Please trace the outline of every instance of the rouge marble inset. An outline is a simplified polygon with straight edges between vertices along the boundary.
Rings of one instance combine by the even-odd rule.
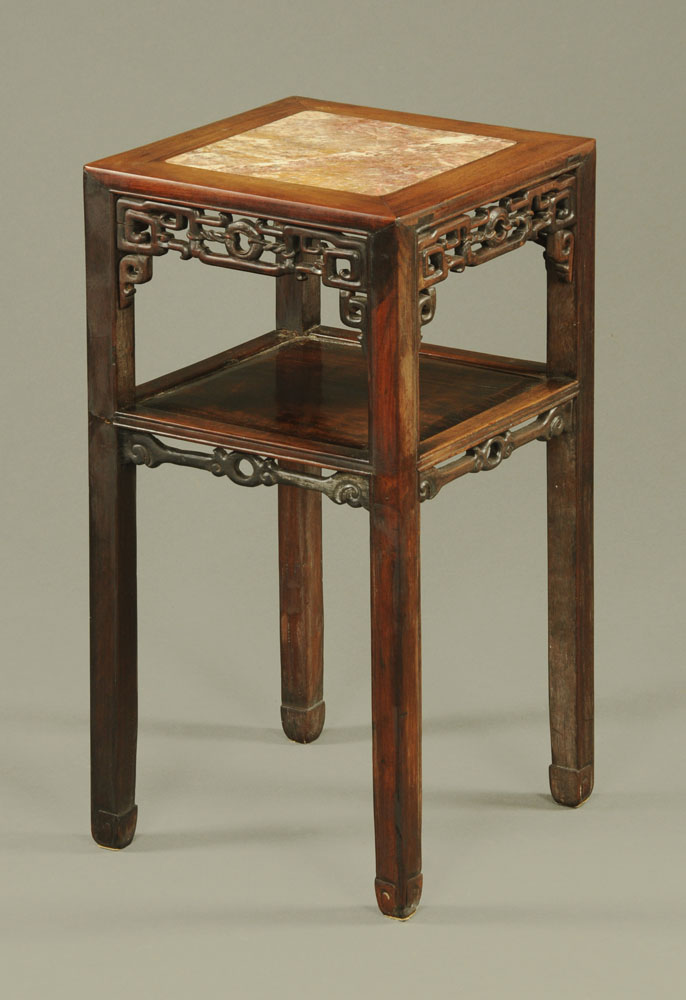
[[[306,110],[256,128],[172,157],[165,162],[216,171],[377,196],[388,194],[497,152],[515,144],[512,140],[445,130],[423,128],[400,123]]]

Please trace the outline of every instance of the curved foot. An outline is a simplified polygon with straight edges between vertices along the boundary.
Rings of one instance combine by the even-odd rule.
[[[126,848],[132,841],[135,833],[137,818],[137,806],[135,805],[124,814],[115,814],[100,810],[95,811],[92,816],[91,829],[93,838],[99,846],[116,850]]]
[[[591,764],[579,770],[558,765],[550,765],[549,772],[550,787],[553,798],[560,804],[572,807],[578,806],[588,799],[593,789],[594,780],[593,765]]]
[[[377,901],[379,908],[384,915],[397,919],[404,920],[412,916],[416,910],[420,900],[423,882],[423,875],[419,873],[402,886],[398,886],[393,883],[377,878],[375,882],[375,889]]]
[[[310,743],[317,739],[323,728],[325,717],[325,704],[323,700],[307,709],[301,709],[288,706],[281,706],[281,717],[283,729],[286,735],[290,740],[300,743]]]

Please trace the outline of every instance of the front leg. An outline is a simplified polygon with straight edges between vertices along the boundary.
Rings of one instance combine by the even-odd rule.
[[[372,281],[368,333],[371,459],[374,467],[370,501],[373,756],[376,853],[376,897],[382,913],[404,919],[415,911],[421,894],[421,699],[420,654],[419,507],[417,462],[419,427],[417,278],[414,233],[394,225],[372,238]]]
[[[313,742],[320,734],[324,725],[325,707],[323,699],[323,595],[322,572],[322,498],[320,494],[296,486],[278,485],[281,682],[282,696],[281,715],[283,730],[290,740],[302,743]],[[310,275],[304,281],[289,273],[276,279],[276,328],[304,337],[320,321],[320,286],[318,276]],[[290,373],[280,380],[277,360],[277,396],[288,408],[301,389],[299,382],[293,383]],[[320,474],[317,468],[282,460],[282,466],[293,471]],[[316,368],[302,377],[316,381],[322,377]]]
[[[117,408],[132,402],[135,389],[133,303],[121,304],[118,283],[118,254],[115,242],[114,196],[87,173],[85,179],[89,418],[91,676],[91,824],[93,837],[102,847],[125,848],[132,840],[136,825],[135,785],[137,722],[136,547],[135,466],[124,461],[112,417]]]
[[[578,806],[590,796],[594,779],[593,604],[593,357],[595,153],[579,164],[577,176],[577,214],[572,282],[559,281],[554,267],[548,267],[548,374],[579,379],[579,394],[574,403],[573,425],[569,432],[550,440],[547,446],[548,490],[549,618],[549,693],[552,763],[548,772],[553,799],[566,806]]]
[[[92,799],[91,826],[93,838],[101,846],[117,849],[126,847],[133,839],[137,818],[135,795],[137,728],[137,654],[135,465],[123,462],[115,427],[91,416],[89,454],[90,510],[91,696],[91,779]]]
[[[293,742],[308,743],[314,741],[322,731],[325,715],[323,696],[323,598],[322,573],[322,495],[296,486],[278,485],[280,613],[282,701],[281,716],[284,732]],[[318,473],[314,467],[282,461],[283,467],[302,472]]]
[[[396,917],[409,917],[417,907],[422,889],[421,860],[421,743],[419,520],[416,477],[412,476],[378,477],[373,478],[370,518],[371,566],[372,685],[374,795],[377,875],[375,885],[378,904],[384,914]]]

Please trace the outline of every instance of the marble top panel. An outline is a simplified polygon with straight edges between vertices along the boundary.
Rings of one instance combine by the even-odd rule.
[[[515,144],[512,140],[466,133],[412,126],[406,124],[316,111],[303,111],[172,157],[165,162],[203,169],[375,196],[382,196],[485,157]]]

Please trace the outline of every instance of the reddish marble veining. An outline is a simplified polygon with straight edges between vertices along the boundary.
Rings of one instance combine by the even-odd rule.
[[[492,154],[513,145],[513,141],[487,136],[410,126],[405,124],[313,111],[304,111],[170,158],[167,162],[210,170],[371,195],[384,195]]]

